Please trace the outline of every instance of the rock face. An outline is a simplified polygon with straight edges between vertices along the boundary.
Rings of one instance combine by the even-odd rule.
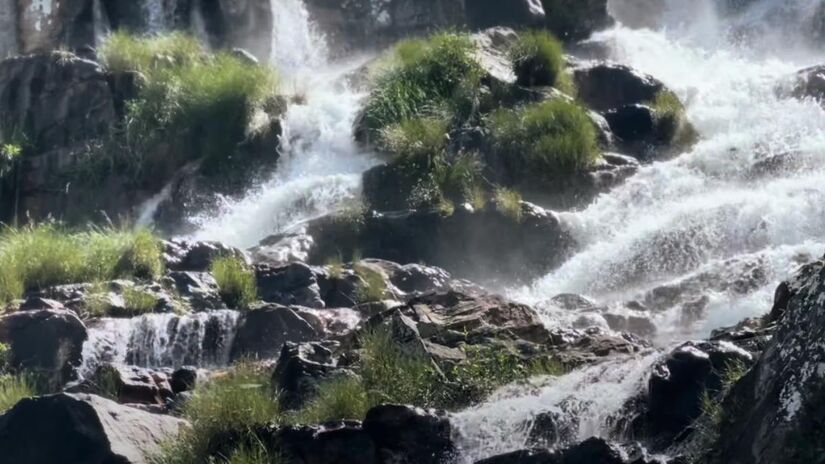
[[[209,271],[212,261],[220,257],[235,257],[243,261],[248,262],[248,258],[242,250],[216,242],[195,242],[184,240],[172,240],[163,242],[164,253],[163,257],[166,268],[173,271],[185,271],[204,272]]]
[[[3,59],[18,52],[17,15],[17,0],[0,0],[0,59]]]
[[[775,334],[754,367],[733,389],[723,405],[728,420],[719,432],[720,440],[711,462],[733,464],[802,463],[815,461],[825,453],[825,426],[822,406],[825,399],[825,345],[821,342],[825,336],[825,306],[822,302],[825,294],[825,261],[819,260],[803,267],[787,285],[787,306],[777,324]]]
[[[18,36],[21,53],[25,54],[50,51],[58,48],[62,45],[74,50],[85,45],[94,46],[95,40],[93,0],[65,0],[61,1],[53,0],[18,0],[17,19]]]
[[[45,375],[52,385],[61,386],[76,377],[75,369],[81,364],[83,344],[88,336],[84,324],[71,311],[55,310],[19,312],[0,317],[0,341],[11,346],[11,362],[14,366]]]
[[[58,462],[73,463],[107,463],[146,464],[150,455],[159,452],[161,441],[176,434],[185,421],[167,416],[152,414],[132,408],[92,395],[59,394],[30,399],[24,399],[0,418],[0,454],[7,463],[53,464]]]
[[[595,31],[606,28],[612,24],[613,20],[608,11],[608,0],[542,0],[546,18],[546,26],[563,40],[573,41],[586,38]]]
[[[618,447],[600,438],[591,438],[579,444],[560,451],[528,450],[518,451],[479,461],[475,464],[589,464],[628,464],[632,462],[626,458],[626,454]],[[648,461],[632,461],[637,464]]]
[[[321,335],[316,328],[294,310],[287,307],[275,305],[269,305],[264,307],[252,310],[244,313],[238,327],[231,353],[231,358],[236,360],[246,356],[252,356],[258,358],[273,358],[278,356],[285,342],[303,342],[316,339]]]
[[[299,409],[308,398],[312,398],[316,394],[321,383],[337,376],[352,375],[349,371],[337,367],[337,361],[334,351],[339,345],[335,342],[292,343],[287,342],[283,347],[272,377],[272,384],[276,390],[280,392],[279,399],[282,406],[286,409]]]

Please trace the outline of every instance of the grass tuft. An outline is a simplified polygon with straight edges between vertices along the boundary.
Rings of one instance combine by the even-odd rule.
[[[522,205],[522,196],[518,191],[501,187],[495,189],[493,201],[498,211],[516,222],[520,222],[523,220]]]
[[[517,77],[517,84],[525,86],[551,86],[556,87],[568,94],[575,94],[575,89],[571,77],[566,73],[565,66],[564,50],[561,42],[548,32],[535,30],[521,32],[510,51],[510,58],[513,64],[513,70]]]
[[[598,159],[599,153],[596,131],[593,124],[585,110],[576,104],[557,99],[531,105],[518,109],[501,109],[492,113],[488,121],[496,148],[510,156],[509,162],[515,173],[546,178],[551,178],[581,170],[589,166]]]
[[[211,265],[210,270],[217,282],[220,290],[220,294],[224,302],[231,308],[242,308],[247,307],[252,303],[257,300],[257,288],[254,271],[241,259],[236,257],[221,257],[214,260]]]
[[[139,315],[153,312],[157,305],[158,299],[153,293],[133,287],[128,287],[124,289],[123,294],[124,305],[131,315]]]
[[[319,393],[303,407],[299,412],[294,415],[294,422],[308,424],[314,424],[346,419],[353,420],[363,420],[371,405],[369,397],[363,383],[360,378],[352,377],[342,377],[335,379],[329,380],[319,386]]]
[[[357,277],[358,281],[356,285],[355,297],[357,303],[366,303],[380,301],[384,299],[387,295],[387,285],[383,275],[380,271],[374,269],[368,265],[356,263],[352,265]]]
[[[26,377],[25,375],[16,375],[4,374],[0,376],[0,413],[7,411],[20,401],[25,398],[36,396],[36,390]]]

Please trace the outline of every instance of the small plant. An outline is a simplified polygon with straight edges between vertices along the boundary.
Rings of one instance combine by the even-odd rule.
[[[379,301],[385,298],[387,294],[387,285],[382,273],[366,264],[354,264],[353,268],[358,278],[355,295],[357,303],[365,303]]]
[[[560,41],[546,31],[531,30],[520,33],[510,52],[510,57],[513,64],[513,69],[517,77],[517,84],[525,86],[554,86],[567,93],[571,94],[575,92],[572,80],[565,70],[564,50]]]
[[[598,158],[599,154],[595,128],[586,111],[577,105],[560,99],[556,99],[513,110],[502,109],[496,111],[490,116],[489,123],[496,148],[509,155],[508,161],[513,172],[537,177],[550,178],[584,169],[593,163]]]
[[[103,317],[109,315],[112,309],[109,286],[105,283],[98,282],[91,285],[87,291],[83,299],[83,316],[88,317]]]
[[[0,146],[0,178],[5,176],[13,170],[15,165],[22,155],[22,148],[19,144],[7,143]]]
[[[648,102],[655,115],[659,122],[659,132],[657,136],[664,143],[672,143],[678,146],[683,146],[688,145],[694,142],[698,136],[694,128],[687,120],[685,107],[675,93],[666,89],[659,91],[653,101]]]
[[[158,299],[153,293],[133,287],[126,287],[123,292],[124,306],[131,315],[139,315],[153,312],[157,305]]]
[[[35,389],[25,375],[16,375],[4,374],[0,376],[0,413],[4,412],[10,409],[22,399],[32,397],[36,395]]]
[[[303,407],[294,417],[295,422],[306,424],[313,424],[345,419],[356,420],[364,420],[367,411],[371,405],[365,388],[360,378],[345,377],[327,381],[319,386],[318,394]]]
[[[330,277],[334,279],[338,279],[342,278],[345,270],[344,263],[341,253],[338,253],[331,256],[326,260],[325,265]]]
[[[247,307],[252,303],[257,300],[257,289],[254,271],[240,258],[231,256],[217,258],[212,262],[210,270],[217,282],[220,290],[220,294],[224,302],[231,308],[240,308]]]
[[[482,166],[477,155],[470,153],[457,155],[450,163],[442,161],[436,165],[435,174],[435,178],[443,197],[453,201],[463,203],[472,200],[474,196],[480,188],[480,183]]]
[[[495,189],[493,201],[498,211],[516,222],[521,222],[523,218],[522,207],[522,196],[518,191],[501,187]]]
[[[420,160],[440,156],[446,148],[447,142],[448,123],[444,119],[435,117],[415,117],[391,125],[383,129],[381,135],[381,146],[384,150],[404,158]]]

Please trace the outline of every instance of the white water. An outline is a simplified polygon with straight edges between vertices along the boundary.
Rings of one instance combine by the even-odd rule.
[[[732,30],[748,26],[766,26],[776,19],[775,8],[794,8],[798,18],[809,14],[814,1],[761,0],[734,21],[721,20],[708,1],[670,0],[660,30],[633,30],[619,26],[593,38],[608,45],[614,58],[659,78],[688,102],[688,116],[703,138],[691,152],[644,168],[630,180],[581,211],[564,213],[563,221],[580,244],[580,250],[563,265],[526,288],[514,289],[510,295],[541,308],[548,326],[569,326],[578,315],[554,307],[546,301],[559,293],[581,293],[614,308],[629,300],[641,300],[656,286],[686,281],[701,275],[710,276],[704,284],[709,301],[706,316],[691,324],[683,322],[677,307],[661,306],[652,318],[658,329],[657,342],[665,348],[682,340],[706,336],[713,328],[734,324],[745,317],[761,315],[770,308],[775,287],[803,261],[820,255],[825,247],[825,112],[817,103],[778,96],[776,90],[793,71],[810,64],[825,62],[825,55],[798,47],[788,51],[773,34],[764,34],[757,42],[742,44],[732,40]],[[579,410],[570,418],[579,438],[610,435],[612,419],[627,400],[643,391],[657,354],[615,361],[575,371],[538,390],[525,388],[505,399],[495,398],[483,405],[455,415],[456,435],[466,462],[525,447],[529,426],[539,412],[560,411],[560,405],[578,404]],[[736,262],[757,262],[764,275],[754,289],[736,290],[713,280],[735,279]],[[761,174],[754,168],[757,163],[773,157],[790,163],[788,169]],[[803,42],[789,35],[792,28],[784,23],[782,44]]]
[[[357,199],[360,194],[360,175],[375,162],[370,154],[360,152],[352,137],[353,122],[364,95],[349,89],[342,76],[362,64],[363,59],[342,63],[331,63],[326,60],[324,39],[313,28],[301,0],[272,0],[275,23],[272,63],[281,73],[283,89],[292,94],[297,101],[290,104],[283,121],[279,165],[276,173],[270,180],[253,189],[240,201],[227,200],[219,213],[211,212],[195,219],[201,229],[193,235],[195,239],[217,240],[239,247],[255,246],[261,239],[297,224],[333,211]]]
[[[191,365],[202,367],[227,365],[230,360],[230,352],[238,321],[238,311],[221,310],[180,316],[173,314],[153,314],[127,319],[104,318],[93,322],[88,328],[89,336],[83,347],[83,364],[80,369],[80,375],[85,377],[94,372],[95,368],[102,363],[126,364],[147,367],[176,367]]]

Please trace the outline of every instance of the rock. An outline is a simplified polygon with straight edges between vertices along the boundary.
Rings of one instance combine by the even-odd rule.
[[[509,56],[509,52],[512,45],[518,40],[518,34],[512,29],[504,27],[493,27],[472,35],[472,39],[476,47],[476,60],[492,80],[505,84],[514,84],[516,77],[512,69],[512,63]]]
[[[19,310],[21,311],[44,310],[61,310],[65,309],[64,305],[57,301],[51,299],[34,296],[33,297],[29,297],[20,305]]]
[[[297,343],[286,342],[283,347],[275,369],[272,376],[272,383],[275,389],[280,392],[279,399],[283,409],[300,409],[306,400],[315,396],[321,383],[337,376],[352,374],[337,367],[337,359],[332,353],[338,346],[337,342]]]
[[[606,464],[630,464],[621,448],[600,438],[590,438],[582,442],[560,451],[530,450],[523,450],[505,454],[476,462],[476,464]]]
[[[578,98],[589,107],[599,111],[606,111],[629,105],[640,104],[653,101],[659,92],[666,88],[664,84],[653,77],[639,72],[627,66],[607,63],[602,63],[594,66],[576,69],[574,73]]]
[[[18,32],[17,27],[18,9],[17,0],[0,0],[0,59],[10,56],[18,54],[19,47]]]
[[[555,34],[563,40],[571,42],[587,38],[594,32],[608,27],[613,24],[613,20],[608,11],[608,0],[541,0],[545,11],[547,27]]]
[[[197,385],[198,377],[197,367],[189,366],[184,366],[174,371],[171,376],[169,381],[172,392],[176,394],[194,390]]]
[[[648,383],[647,408],[645,419],[648,435],[662,437],[667,442],[681,432],[702,414],[702,398],[705,392],[720,392],[728,372],[733,369],[747,368],[753,361],[752,355],[728,342],[688,342],[675,349],[662,361],[655,366]]]
[[[358,422],[343,422],[312,426],[292,426],[279,429],[274,433],[273,442],[279,444],[282,452],[289,458],[291,463],[302,464],[347,463],[372,464],[378,464],[378,460],[374,442]]]
[[[208,272],[213,261],[219,257],[235,257],[249,264],[249,259],[242,250],[217,242],[177,240],[163,241],[163,258],[167,269],[173,271]]]
[[[508,2],[505,7],[499,0],[475,0],[466,3],[466,20],[470,28],[479,29],[497,26],[530,27],[536,27],[542,25],[545,20],[545,12],[541,0],[516,0]]]
[[[550,331],[552,350],[556,359],[564,365],[570,367],[574,367],[598,361],[613,356],[639,353],[650,346],[647,342],[631,334],[614,332],[598,327],[590,327],[582,330],[574,329],[554,329]]]
[[[719,431],[720,439],[712,454],[711,463],[750,464],[762,464],[782,462],[807,462],[822,455],[825,425],[822,407],[825,396],[825,363],[825,350],[822,341],[825,336],[825,307],[822,302],[825,291],[825,262],[819,260],[802,267],[788,283],[787,309],[779,320],[772,338],[754,366],[732,389],[722,405],[726,420]]]
[[[666,10],[667,6],[665,0],[611,0],[611,14],[624,25],[633,28],[654,28],[659,27],[662,23],[662,17]]]
[[[282,346],[287,342],[303,342],[313,340],[323,335],[291,308],[270,304],[263,307],[251,310],[243,314],[239,323],[231,351],[231,358],[235,360],[250,356],[257,358],[271,358],[280,354]]]
[[[312,308],[323,308],[325,305],[314,269],[302,263],[291,263],[284,266],[276,267],[265,264],[255,265],[255,273],[259,296],[263,301],[285,305],[297,305]]]
[[[579,419],[580,414],[577,410],[575,402],[563,402],[558,406],[562,411],[551,411],[539,413],[534,417],[529,426],[529,434],[528,443],[530,447],[549,449],[567,445],[574,443],[578,436]]]
[[[611,330],[622,332],[628,332],[643,338],[650,339],[654,337],[657,331],[656,325],[647,317],[634,315],[622,315],[607,313],[602,315],[606,321]]]
[[[363,423],[363,429],[372,439],[379,451],[381,462],[404,463],[441,463],[452,457],[455,451],[451,436],[451,428],[449,420],[444,413],[407,406],[395,405],[380,405],[369,410]]]
[[[167,375],[163,372],[135,366],[129,366],[110,364],[105,364],[98,367],[91,380],[93,384],[91,392],[101,394],[111,394],[119,403],[128,404],[163,405],[173,394]]]
[[[756,357],[766,348],[772,337],[775,330],[775,325],[766,325],[762,319],[756,318],[750,318],[742,321],[734,326],[716,329],[711,332],[711,341],[727,341],[747,351]]]
[[[0,317],[0,341],[11,346],[11,365],[43,375],[52,386],[61,386],[76,377],[76,369],[82,362],[82,347],[88,336],[85,326],[73,312],[61,310],[41,310],[18,312]]]
[[[22,400],[0,418],[0,453],[7,462],[36,464],[69,463],[115,463],[144,464],[149,462],[150,456],[160,453],[160,443],[175,436],[180,428],[186,425],[185,421],[168,416],[147,413],[94,395],[59,394]]]
[[[189,303],[194,310],[198,311],[225,308],[225,304],[220,295],[220,291],[217,282],[211,274],[203,272],[175,271],[167,273],[167,277],[178,293],[181,298]]]
[[[92,17],[93,2],[89,0],[74,0],[39,2],[35,0],[19,0],[17,11],[17,27],[21,54],[44,52],[62,48],[74,49],[95,44],[95,32]]]

